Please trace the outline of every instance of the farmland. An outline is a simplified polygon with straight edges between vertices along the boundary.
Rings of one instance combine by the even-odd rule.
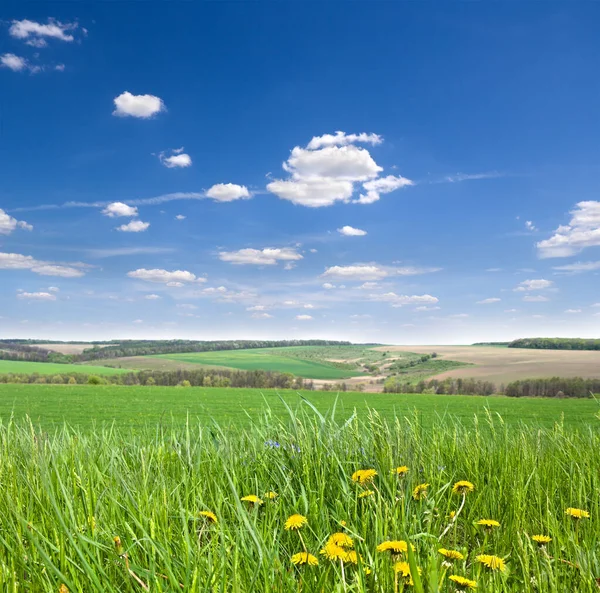
[[[22,361],[0,360],[0,374],[4,374],[8,373],[19,374],[60,375],[66,376],[77,373],[100,375],[115,375],[126,371],[100,366],[88,365],[49,363]]]

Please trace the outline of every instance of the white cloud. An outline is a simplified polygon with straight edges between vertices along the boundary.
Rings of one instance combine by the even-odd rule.
[[[580,309],[569,309],[565,310],[565,313],[572,314],[577,314],[582,312],[582,310]]]
[[[338,131],[333,134],[326,134],[317,137],[313,137],[307,146],[308,150],[313,150],[329,146],[343,146],[355,143],[366,143],[374,145],[382,144],[383,140],[380,135],[372,133],[346,134],[342,131]]]
[[[595,303],[590,306],[592,307],[600,307],[600,301],[599,303]]]
[[[180,214],[175,216],[175,219],[179,221],[186,219],[186,217],[187,216],[183,215]]]
[[[438,298],[428,294],[422,295],[399,295],[393,292],[390,292],[382,294],[375,294],[369,295],[370,300],[388,302],[394,307],[401,307],[405,305],[419,304],[435,304],[439,302]]]
[[[381,194],[386,194],[404,187],[413,186],[415,182],[401,176],[397,176],[389,175],[389,176],[376,179],[363,183],[363,189],[368,193],[360,195],[359,199],[355,200],[356,203],[365,204],[370,204],[379,200]]]
[[[525,295],[522,300],[526,302],[546,302],[550,299],[542,295]]]
[[[489,268],[484,271],[488,272],[500,272],[503,270],[500,268]]]
[[[295,261],[303,259],[303,256],[297,252],[295,248],[266,248],[261,250],[251,248],[247,248],[236,251],[219,253],[219,258],[223,261],[238,265],[275,265],[280,261]]]
[[[298,265],[294,262],[287,262],[283,267],[283,269],[288,271],[293,269]]]
[[[268,308],[264,305],[254,305],[256,306],[251,306],[246,308],[247,311],[264,311]]]
[[[323,283],[322,286],[324,289],[329,290],[336,288],[337,287],[333,284],[326,282],[327,283]]]
[[[228,202],[240,199],[249,199],[251,195],[246,186],[243,186],[231,183],[225,184],[222,183],[213,185],[206,193],[206,196],[220,202]]]
[[[477,302],[476,304],[490,304],[499,302],[502,300],[499,298],[494,297],[490,298],[487,298]]]
[[[48,289],[49,292],[58,292],[61,290],[58,287],[50,286]]]
[[[379,280],[389,276],[395,276],[416,275],[439,271],[439,268],[427,268],[405,267],[397,268],[380,266],[376,264],[356,264],[347,266],[332,266],[326,269],[321,277],[329,277],[342,278],[352,280]]]
[[[600,270],[600,260],[595,262],[578,262],[571,264],[560,266],[556,266],[552,268],[555,270],[575,273],[591,271]]]
[[[32,293],[28,292],[19,292],[16,297],[23,300],[38,301],[56,301],[56,296],[48,292],[36,292]]]
[[[496,178],[503,177],[504,174],[494,171],[490,172],[478,173],[473,174],[457,173],[453,175],[447,176],[443,179],[444,182],[453,183],[471,180],[491,179]]]
[[[184,168],[192,165],[192,161],[191,156],[183,152],[185,148],[181,147],[181,148],[168,151],[164,151],[159,154],[158,157],[161,163],[168,168]],[[164,156],[169,152],[170,156]]]
[[[526,229],[532,231],[532,232],[537,230],[537,229],[533,223],[532,221],[526,221],[525,224]]]
[[[562,225],[558,227],[550,238],[537,243],[538,253],[541,258],[566,257],[576,254],[589,247],[600,246],[600,201],[583,201],[576,204],[575,209],[571,211],[572,217],[568,225]]]
[[[551,281],[543,279],[530,279],[522,282],[513,290],[519,292],[537,290],[543,290],[552,287],[554,283]]]
[[[310,315],[302,314],[301,315],[297,315],[295,318],[296,320],[305,321],[311,320],[314,318]]]
[[[43,24],[26,19],[18,21],[14,19],[9,30],[9,34],[14,38],[33,41],[28,43],[36,48],[45,47],[46,43],[44,38],[46,37],[68,42],[74,42],[74,36],[70,33],[76,30],[79,26],[77,22],[67,23],[63,23],[53,19],[49,19],[47,24]]]
[[[144,296],[144,299],[149,300],[158,300],[162,298],[158,295],[154,294],[149,294]]]
[[[0,58],[0,65],[9,69],[16,72],[28,69],[28,63],[26,59],[11,53],[4,53]]]
[[[439,310],[442,308],[438,306],[419,306],[415,308],[414,311],[423,312],[428,311]]]
[[[364,282],[363,284],[358,287],[358,289],[365,290],[372,290],[380,288],[380,285],[376,282]]]
[[[58,265],[48,262],[37,260],[31,256],[12,253],[4,253],[0,252],[0,269],[18,269],[29,270],[40,275],[49,276],[55,276],[68,278],[84,276],[84,272],[80,269],[70,266]]]
[[[253,313],[251,316],[252,318],[257,319],[268,319],[273,318],[273,315],[266,313],[262,312],[264,313]]]
[[[180,288],[184,286],[185,286],[184,283],[176,281],[170,281],[166,283],[167,288],[168,287]]]
[[[112,202],[102,210],[102,214],[109,217],[134,217],[138,215],[138,211],[137,207],[133,207],[121,202]]]
[[[140,118],[149,118],[166,109],[165,105],[161,98],[153,95],[134,95],[127,91],[114,98],[115,109],[112,115],[123,117],[130,116]]]
[[[150,223],[145,222],[138,220],[134,220],[126,224],[124,224],[118,227],[117,226],[117,230],[123,232],[132,232],[136,233],[145,231],[150,227]]]
[[[449,315],[449,318],[454,318],[458,319],[463,318],[468,318],[469,316],[468,314],[464,313],[459,313],[461,314],[457,314]]]
[[[146,269],[142,268],[127,273],[128,277],[151,282],[162,283],[169,285],[169,283],[181,283],[182,287],[182,283],[205,282],[206,278],[199,278],[191,272],[183,270],[168,271],[163,269]]]
[[[19,221],[7,214],[4,210],[0,209],[0,235],[8,235],[18,228],[25,230],[31,231],[34,227],[24,221]]]
[[[187,310],[195,310],[198,308],[197,306],[192,304],[188,304],[184,303],[185,304],[178,304],[177,303],[176,308]]]
[[[363,236],[367,235],[367,232],[363,230],[346,225],[338,229],[337,229],[340,234],[347,236]]]
[[[288,200],[295,204],[314,208],[334,205],[336,201],[348,202],[352,195],[353,191],[353,183],[345,180],[329,179],[313,179],[309,180],[275,180],[267,185],[267,190],[282,199]]]

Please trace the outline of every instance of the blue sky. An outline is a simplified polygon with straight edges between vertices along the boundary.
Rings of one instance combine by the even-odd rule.
[[[2,336],[65,339],[148,338],[325,338],[396,343],[464,343],[532,336],[599,336],[600,204],[598,193],[600,161],[598,5],[587,3],[359,3],[163,3],[55,3],[4,3],[0,15],[0,332]]]

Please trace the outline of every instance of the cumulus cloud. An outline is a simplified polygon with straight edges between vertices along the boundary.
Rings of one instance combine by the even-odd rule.
[[[347,236],[363,236],[367,235],[367,232],[363,230],[347,225],[337,229],[340,234]]]
[[[376,179],[363,183],[363,188],[366,192],[365,194],[361,194],[359,198],[354,202],[362,204],[370,204],[379,200],[381,194],[386,194],[401,188],[414,185],[414,182],[401,176],[397,176],[389,175],[389,176]]]
[[[33,301],[56,301],[56,296],[48,292],[32,292],[34,293],[26,292],[20,292],[16,294],[18,299]]]
[[[138,215],[138,211],[137,207],[133,207],[121,202],[112,202],[102,210],[102,214],[109,217],[134,217]]]
[[[114,99],[115,108],[113,115],[121,117],[129,116],[134,117],[147,119],[167,109],[162,99],[156,96],[147,94],[143,95],[134,95],[126,90]]]
[[[365,290],[373,290],[381,287],[380,286],[377,282],[364,282],[363,284],[358,287],[358,289]]]
[[[560,266],[556,266],[552,269],[568,273],[579,273],[591,271],[600,270],[600,261],[593,262],[578,262],[571,264]]]
[[[554,283],[551,281],[543,279],[530,279],[522,282],[513,290],[519,292],[539,290],[544,290],[552,287]]]
[[[161,163],[168,168],[185,168],[192,165],[192,161],[191,156],[183,152],[185,148],[181,147],[181,148],[168,151],[164,151],[159,154],[158,157]]]
[[[141,268],[127,273],[128,277],[141,280],[158,283],[163,283],[169,285],[169,283],[180,283],[183,287],[183,283],[206,282],[206,278],[198,277],[189,271],[181,270],[168,271],[163,269],[147,269]]]
[[[380,135],[372,133],[346,134],[342,131],[338,131],[333,134],[326,134],[317,137],[313,137],[307,146],[310,151],[329,146],[343,146],[355,143],[366,143],[374,145],[382,144],[383,139]]]
[[[323,283],[322,286],[324,289],[329,290],[336,288],[336,287],[334,284],[326,282],[327,283]]]
[[[476,304],[489,304],[496,303],[501,301],[501,299],[496,297],[491,297],[493,298],[487,298],[477,302]]]
[[[30,69],[29,68],[28,61],[24,58],[11,53],[4,53],[0,58],[0,65],[11,70],[16,72]]]
[[[271,248],[259,249],[247,248],[236,251],[226,252],[219,252],[219,258],[223,261],[238,265],[275,265],[281,261],[295,261],[303,259],[303,256],[297,252],[295,248]]]
[[[267,189],[282,199],[287,200],[295,204],[313,208],[333,205],[336,201],[348,202],[352,195],[353,191],[353,183],[349,181],[333,179],[313,179],[309,180],[275,180],[267,185]]]
[[[50,286],[48,289],[49,292],[58,292],[61,290],[58,287]]]
[[[549,301],[549,298],[542,295],[525,295],[522,300],[525,302],[545,302]]]
[[[420,295],[399,295],[393,292],[389,292],[382,294],[373,294],[369,295],[370,300],[376,301],[389,302],[394,307],[402,307],[402,306],[415,304],[420,305],[428,305],[435,304],[439,302],[438,298],[428,294]]]
[[[38,260],[30,256],[12,253],[4,253],[0,252],[0,269],[14,269],[29,270],[37,274],[45,276],[54,276],[68,278],[80,277],[84,275],[82,269],[71,266],[66,266]]]
[[[206,196],[220,202],[228,202],[240,199],[249,199],[251,195],[247,187],[230,183],[225,184],[221,183],[213,185],[206,193]]]
[[[600,245],[600,201],[583,201],[576,204],[575,209],[571,211],[572,217],[568,225],[562,225],[558,227],[550,238],[537,243],[538,253],[541,258],[566,257],[576,254],[589,247]]]
[[[304,321],[312,320],[314,318],[310,315],[303,314],[299,315],[296,315],[295,319],[297,320]]]
[[[150,227],[150,223],[145,222],[138,220],[134,220],[126,224],[124,224],[118,227],[117,226],[117,230],[123,232],[132,232],[136,233],[145,231]]]
[[[0,235],[9,235],[18,228],[25,230],[31,231],[33,228],[33,226],[24,221],[19,221],[13,217],[7,214],[4,210],[0,209]]]
[[[379,280],[391,276],[402,276],[417,275],[439,271],[439,268],[398,267],[381,266],[377,264],[355,264],[347,266],[334,266],[328,267],[322,275],[322,277],[326,277],[341,278],[351,280],[357,280],[370,281]]]
[[[187,217],[184,215],[182,215],[180,214],[175,216],[175,219],[179,221],[183,220]]]
[[[57,20],[50,18],[46,24],[44,24],[26,19],[20,20],[13,20],[8,33],[14,38],[24,40],[30,45],[38,48],[45,47],[47,43],[45,38],[49,38],[67,42],[74,42],[74,37],[72,32],[78,29],[79,25],[75,22],[67,23],[63,23]]]

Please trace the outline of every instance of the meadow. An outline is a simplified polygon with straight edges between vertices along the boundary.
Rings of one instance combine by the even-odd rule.
[[[359,418],[335,420],[306,405],[278,420],[272,416],[232,431],[189,422],[178,427],[156,424],[138,433],[115,427],[42,431],[24,421],[0,423],[0,535],[0,586],[3,591],[114,593],[195,591],[284,593],[297,592],[452,593],[474,589],[488,593],[596,593],[600,569],[600,446],[599,419],[590,416],[586,426],[541,428],[503,422],[497,415],[484,413],[467,425],[445,416],[425,425],[417,419],[387,418],[365,409]]]
[[[102,366],[70,364],[22,361],[0,360],[0,374],[5,374],[9,373],[20,374],[59,375],[67,376],[71,373],[76,373],[100,375],[115,375],[126,371],[119,369],[113,369]]]

